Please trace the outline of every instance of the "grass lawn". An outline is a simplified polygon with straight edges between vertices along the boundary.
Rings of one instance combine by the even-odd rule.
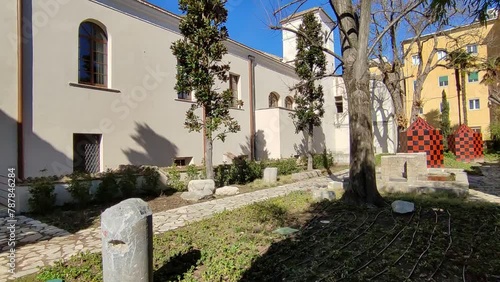
[[[500,275],[500,206],[466,202],[461,199],[401,195],[397,198],[410,200],[416,202],[416,212],[408,215],[397,215],[392,213],[389,206],[382,208],[364,208],[346,205],[338,201],[313,204],[308,193],[300,192],[242,208],[234,211],[221,213],[212,218],[172,231],[154,237],[154,281],[366,281],[370,279],[377,281],[475,281],[498,281]],[[42,270],[37,276],[43,281],[54,278],[63,278],[67,281],[102,281],[100,254],[84,254]],[[273,233],[276,228],[287,226],[301,230],[289,237]],[[36,281],[33,275],[20,281]],[[395,200],[393,195],[388,201]]]

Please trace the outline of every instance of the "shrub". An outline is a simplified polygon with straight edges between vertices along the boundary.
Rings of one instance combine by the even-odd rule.
[[[31,197],[28,201],[31,211],[35,213],[42,214],[47,213],[53,210],[55,206],[56,199],[54,183],[50,179],[45,177],[42,177],[35,180],[31,185],[29,192],[31,193]]]
[[[219,165],[214,168],[214,180],[216,187],[221,187],[225,186],[230,185],[231,179],[231,171],[232,165],[226,164],[222,164],[224,165]]]
[[[217,166],[214,171],[215,177],[214,181],[215,181],[217,187],[220,187],[233,184],[245,184],[254,181],[254,180],[262,177],[263,164],[253,161],[249,161],[245,158],[235,158],[231,165],[226,164]]]
[[[301,169],[297,163],[297,159],[293,158],[289,158],[285,159],[274,159],[268,160],[264,162],[264,167],[277,167],[278,169],[278,174],[283,175],[288,175],[294,173],[299,172]]]
[[[154,196],[158,196],[160,193],[159,185],[160,183],[160,175],[157,169],[150,167],[146,167],[143,171],[143,175],[144,181],[142,185],[142,190],[148,195]]]
[[[330,151],[326,152],[326,148],[322,154],[315,154],[313,157],[313,168],[316,169],[329,169],[333,166],[334,162],[334,160],[332,152]]]
[[[187,176],[187,181],[200,179],[200,174],[198,168],[194,165],[188,165],[187,168],[186,172]]]
[[[119,187],[122,197],[126,199],[129,198],[133,197],[136,193],[137,177],[136,172],[137,174],[137,171],[131,168],[127,167],[122,172],[121,178],[119,183]]]
[[[104,174],[101,180],[102,181],[99,185],[94,199],[99,202],[103,203],[109,201],[113,201],[119,197],[119,187],[117,181],[117,176],[112,170],[108,169]]]
[[[88,174],[76,172],[70,175],[70,179],[68,190],[72,197],[78,204],[81,207],[85,207],[92,200],[92,196],[90,190],[92,183],[92,178]]]
[[[181,180],[181,175],[179,170],[178,170],[176,165],[175,164],[168,168],[167,169],[168,184],[169,188],[170,188],[180,192],[182,191],[186,191],[187,190],[187,186],[185,182]]]

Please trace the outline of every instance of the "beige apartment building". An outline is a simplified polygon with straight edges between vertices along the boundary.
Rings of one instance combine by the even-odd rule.
[[[496,11],[490,10],[491,18],[483,25],[477,22],[447,30],[443,33],[426,35],[421,37],[422,45],[422,51],[420,55],[416,44],[412,44],[414,38],[407,39],[402,42],[403,50],[411,49],[404,61],[403,73],[406,78],[405,82],[407,115],[409,119],[411,112],[411,108],[414,102],[413,95],[415,88],[415,82],[419,74],[418,69],[421,64],[422,70],[427,66],[432,69],[422,85],[422,105],[420,115],[436,126],[440,120],[442,95],[445,90],[450,108],[450,120],[452,127],[464,121],[462,99],[457,96],[455,73],[454,69],[441,66],[448,64],[447,57],[450,52],[459,49],[465,50],[475,58],[476,67],[467,68],[466,81],[466,102],[468,122],[468,126],[474,130],[482,133],[485,140],[489,140],[490,108],[488,97],[489,86],[481,83],[484,73],[480,66],[486,59],[500,55],[500,25],[498,21]],[[459,117],[459,106],[461,112]]]

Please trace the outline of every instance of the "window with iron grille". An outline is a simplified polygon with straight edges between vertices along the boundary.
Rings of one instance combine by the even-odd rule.
[[[85,21],[80,24],[79,31],[79,83],[100,86],[107,86],[107,36],[103,29],[96,24],[91,22]]]
[[[101,171],[100,161],[100,157],[101,143],[102,135],[98,134],[73,134],[73,170],[76,172],[93,173],[97,173]]]

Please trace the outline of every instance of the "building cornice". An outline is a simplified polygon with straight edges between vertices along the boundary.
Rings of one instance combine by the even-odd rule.
[[[179,28],[178,28],[181,17],[169,11],[143,0],[88,0],[90,1],[116,11],[161,28],[177,34],[181,36]],[[262,51],[253,48],[231,39],[226,41],[226,45],[230,51],[240,51],[236,53],[245,54],[240,56],[247,61],[249,55],[254,55],[259,63],[266,63],[271,65],[269,67],[282,70],[288,74],[295,75],[294,67]],[[238,54],[230,53],[234,55],[240,55]]]
[[[470,24],[451,28],[443,31],[435,32],[427,34],[420,36],[420,40],[425,40],[430,38],[436,35],[439,36],[448,35],[456,32],[460,32],[466,30],[476,28],[486,27],[495,23],[498,19],[492,19],[487,21],[485,22],[487,23],[483,24],[479,22],[475,22]],[[401,45],[405,45],[411,43],[415,38],[416,37],[411,37],[401,41]]]

